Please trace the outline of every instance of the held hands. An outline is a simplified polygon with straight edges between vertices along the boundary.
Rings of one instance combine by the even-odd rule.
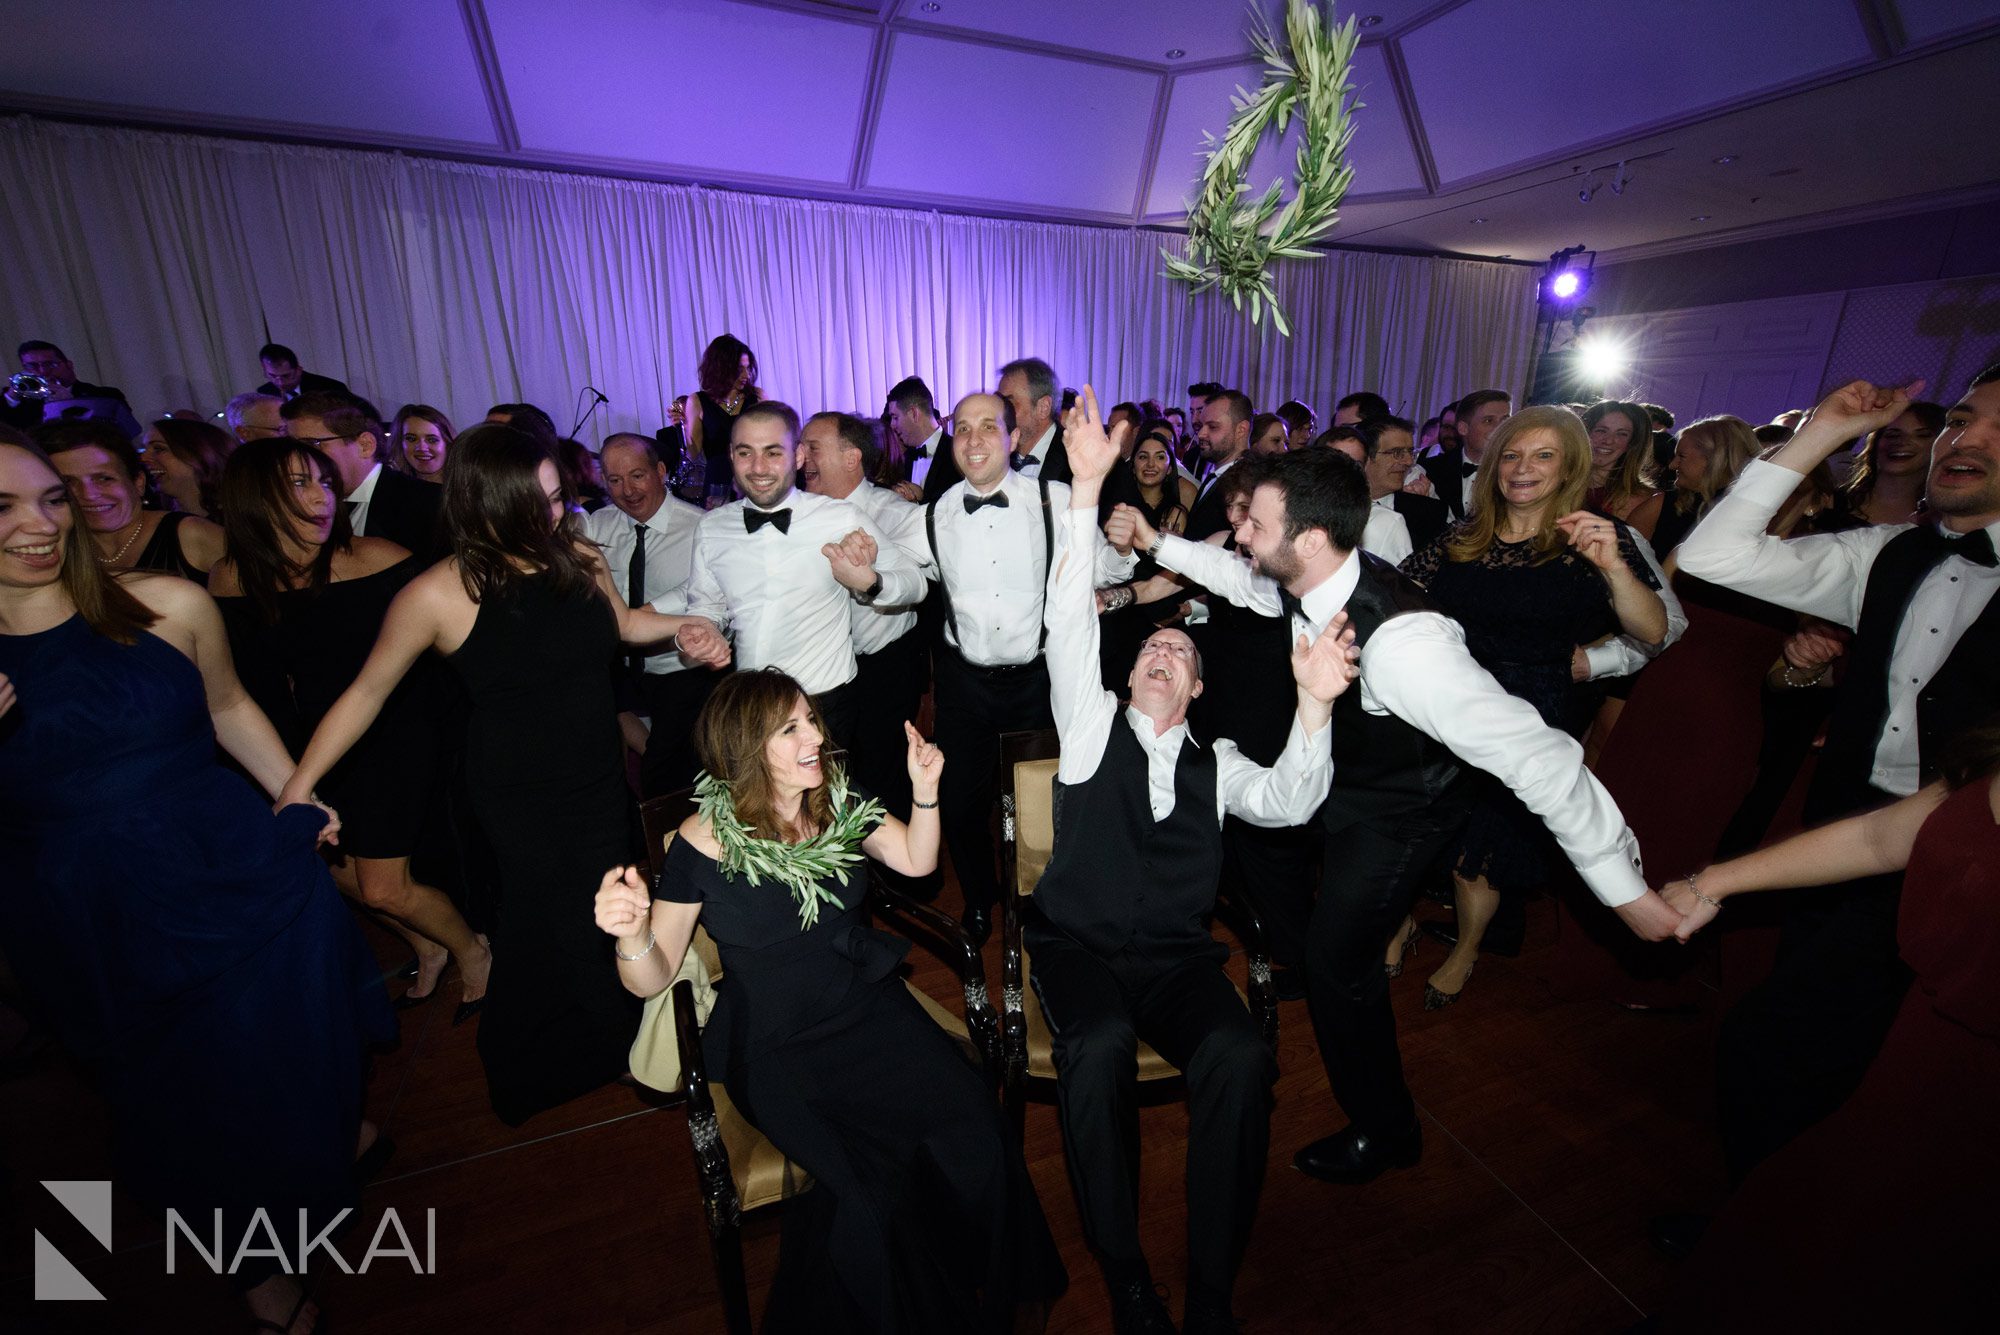
[[[1619,550],[1616,525],[1610,520],[1586,511],[1577,511],[1556,519],[1555,524],[1576,551],[1601,572],[1611,574],[1626,567]]]
[[[1784,642],[1782,649],[1783,660],[1794,671],[1803,673],[1820,671],[1845,652],[1845,640],[1834,628],[1824,625],[1812,625],[1795,633]]]
[[[713,623],[702,617],[695,617],[688,620],[676,634],[675,641],[682,657],[691,664],[713,668],[728,667],[732,654],[730,644]]]
[[[866,592],[878,577],[873,566],[879,553],[875,540],[863,530],[858,529],[846,535],[839,543],[824,544],[822,554],[828,559],[835,579],[844,587],[855,592]]]
[[[604,874],[594,900],[595,924],[606,933],[622,940],[644,936],[650,928],[651,898],[642,876],[634,865],[611,868]]]
[[[1655,942],[1664,941],[1681,933],[1685,922],[1681,911],[1660,895],[1649,890],[1640,898],[1616,907],[1614,911],[1640,939]]]
[[[1318,638],[1309,645],[1304,635],[1298,636],[1291,654],[1292,671],[1298,687],[1323,705],[1329,705],[1345,691],[1358,674],[1358,649],[1355,645],[1355,635],[1344,612],[1337,614]]]
[[[902,481],[894,484],[891,489],[902,499],[915,503],[921,503],[923,499],[923,489],[921,485],[912,481]]]
[[[1121,422],[1110,436],[1106,433],[1094,389],[1086,383],[1072,408],[1063,417],[1063,438],[1075,481],[1102,481],[1120,460],[1123,440],[1130,430],[1129,423]]]
[[[928,742],[911,722],[905,721],[904,728],[907,744],[906,763],[914,798],[919,801],[935,803],[937,799],[939,780],[944,763],[944,754],[935,744]]]
[[[315,847],[337,846],[342,825],[339,815],[313,792],[308,791],[300,792],[288,783],[272,804],[273,814],[277,813],[292,805],[303,805],[315,807],[325,813],[327,820],[317,835]]]
[[[1719,914],[1719,905],[1712,895],[1706,900],[1697,897],[1696,888],[1686,878],[1660,891],[1660,897],[1675,912],[1683,918],[1673,933],[1680,942],[1685,943]]]
[[[1114,509],[1105,526],[1107,541],[1123,554],[1133,550],[1143,552],[1149,550],[1159,537],[1158,532],[1139,509],[1121,502]]]

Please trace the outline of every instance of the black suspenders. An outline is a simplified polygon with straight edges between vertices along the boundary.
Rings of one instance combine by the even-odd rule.
[[[938,583],[946,617],[962,656],[963,638],[959,628],[945,573],[941,550],[936,537],[935,512],[942,495],[926,503],[926,537],[938,569]],[[1045,599],[1047,577],[1053,566],[1053,521],[1048,481],[1037,478],[1045,543],[1045,557],[1043,593]],[[1037,652],[1045,647],[1047,635],[1046,620],[1043,616]]]

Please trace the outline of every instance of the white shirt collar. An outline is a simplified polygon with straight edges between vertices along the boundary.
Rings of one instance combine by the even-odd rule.
[[[1154,721],[1129,703],[1124,710],[1126,721],[1144,746],[1156,750],[1163,749],[1170,744],[1177,745],[1184,741],[1199,748],[1199,742],[1192,737],[1185,720],[1161,732],[1156,733]]]
[[[927,457],[935,458],[941,445],[943,434],[943,428],[940,423],[921,445]]]
[[[1336,572],[1300,599],[1301,610],[1316,629],[1323,631],[1334,615],[1343,609],[1358,585],[1361,565],[1360,553],[1351,551]]]
[[[768,507],[758,506],[746,497],[739,502],[745,509],[767,513],[771,513],[797,505],[802,497],[818,495],[798,487],[795,482],[792,488]]]
[[[1026,457],[1034,459],[1038,464],[1044,462],[1054,437],[1057,426],[1052,422],[1041,435]]]
[[[371,500],[384,466],[377,461],[364,478],[345,499],[349,504],[366,504]]]

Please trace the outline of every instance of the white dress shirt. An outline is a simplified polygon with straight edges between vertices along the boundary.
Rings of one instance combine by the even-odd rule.
[[[1888,541],[1914,525],[1903,523],[1788,539],[1767,536],[1767,526],[1803,480],[1802,475],[1766,460],[1753,460],[1677,549],[1679,568],[1713,583],[1851,628],[1857,628],[1872,563]],[[1928,573],[1915,589],[1896,634],[1889,663],[1889,712],[1875,752],[1870,782],[1883,791],[1907,796],[1921,787],[1916,703],[1924,685],[1940,669],[1967,628],[1982,614],[2000,586],[2000,570],[1948,556]],[[1986,530],[2000,543],[2000,521]]]
[[[358,536],[367,536],[366,523],[372,498],[384,466],[378,461],[371,468],[362,481],[343,499],[348,508],[348,515],[353,533]]]
[[[923,454],[912,461],[910,481],[919,485],[924,483],[942,445],[943,428],[940,424],[923,443]]]
[[[858,507],[880,533],[902,550],[910,566],[927,567],[923,506],[904,500],[893,491],[864,480],[845,499]],[[918,621],[917,606],[923,601],[921,592],[914,603],[891,605],[886,599],[886,581],[884,595],[871,604],[855,602],[850,609],[850,627],[855,654],[862,655],[878,652],[914,629]]]
[[[1056,430],[1056,424],[1052,422],[1039,437],[1032,447],[1013,470],[1023,474],[1032,480],[1038,477],[1054,438]]]
[[[972,664],[986,667],[1030,663],[1041,651],[1043,592],[1047,584],[1046,545],[1040,484],[1024,470],[1007,472],[989,494],[1004,493],[1007,506],[985,505],[972,515],[965,512],[965,498],[980,495],[963,479],[946,491],[935,504],[936,552],[920,542],[919,557],[927,557],[944,582],[950,610],[944,631],[947,642]],[[1047,485],[1051,526],[1059,531],[1070,506],[1070,488],[1053,481]],[[1099,583],[1118,582],[1136,563],[1136,557],[1120,557],[1109,549],[1097,572]]]
[[[795,489],[770,510],[791,510],[788,532],[767,524],[754,533],[746,531],[745,510],[752,507],[740,500],[707,512],[698,526],[687,596],[687,614],[704,616],[734,635],[734,663],[741,669],[779,668],[793,676],[808,693],[818,694],[851,681],[857,669],[849,622],[853,596],[835,580],[821,546],[839,541],[857,529],[870,533],[879,547],[876,569],[884,584],[876,600],[893,606],[921,601],[925,575],[852,504]]]
[[[1046,611],[1052,710],[1060,738],[1059,780],[1067,785],[1085,782],[1096,773],[1119,718],[1130,728],[1148,757],[1149,808],[1156,823],[1169,817],[1175,805],[1175,771],[1182,745],[1198,746],[1183,721],[1158,734],[1151,719],[1103,689],[1099,663],[1099,626],[1093,591],[1103,541],[1094,509],[1063,511],[1056,528],[1055,569],[1047,588]],[[1323,801],[1332,781],[1331,726],[1309,735],[1295,715],[1284,751],[1268,769],[1244,757],[1231,739],[1219,738],[1212,743],[1217,771],[1217,826],[1229,813],[1258,826],[1282,828],[1305,824]]]
[[[670,616],[686,612],[686,585],[691,574],[695,531],[706,512],[669,494],[643,524],[615,506],[608,506],[584,518],[584,533],[601,548],[613,583],[621,599],[629,601],[630,563],[642,528],[645,542],[644,588],[639,592],[642,603]],[[644,671],[657,675],[686,670],[686,666],[669,643],[644,658]]]
[[[1684,609],[1652,548],[1651,541],[1631,530],[1632,543],[1658,583],[1657,591],[1663,603],[1667,621],[1666,633],[1659,645],[1649,645],[1629,635],[1616,635],[1602,644],[1585,648],[1585,656],[1589,666],[1587,680],[1634,674],[1682,637],[1688,625]],[[1629,529],[1622,521],[1612,520],[1623,529]]]
[[[1547,725],[1532,704],[1510,694],[1470,655],[1459,623],[1439,613],[1415,612],[1394,616],[1378,628],[1361,649],[1359,685],[1361,707],[1371,714],[1396,716],[1450,749],[1461,761],[1494,774],[1544,821],[1586,884],[1605,905],[1616,907],[1646,894],[1637,841],[1607,791],[1583,765],[1582,747],[1568,735]],[[1268,617],[1283,614],[1277,582],[1253,571],[1248,561],[1220,547],[1168,535],[1162,541],[1159,564],[1203,585],[1213,593]],[[1315,641],[1358,586],[1361,565],[1351,559],[1304,597],[1291,629]]]
[[[1247,451],[1234,458],[1209,470],[1198,486],[1196,498],[1197,504],[1227,471],[1243,458],[1247,456]]]
[[[1400,565],[1414,550],[1407,523],[1403,515],[1393,508],[1393,492],[1373,501],[1370,507],[1362,542],[1362,548],[1392,565]]]

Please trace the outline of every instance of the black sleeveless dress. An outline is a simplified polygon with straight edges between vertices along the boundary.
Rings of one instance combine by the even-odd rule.
[[[373,648],[392,600],[425,566],[413,556],[393,566],[359,578],[331,583],[321,590],[297,589],[280,593],[277,623],[266,623],[247,596],[218,598],[240,679],[296,756],[329,710],[357,676]],[[437,658],[427,652],[416,661],[385,703],[376,720],[318,786],[319,794],[342,818],[338,849],[357,858],[410,857],[436,803],[447,683]]]
[[[601,1086],[625,1074],[642,1004],[621,986],[593,917],[593,899],[604,870],[628,862],[631,795],[626,785],[611,682],[618,641],[613,612],[595,588],[565,594],[547,573],[521,577],[480,604],[473,630],[449,659],[471,699],[465,760],[472,808],[498,860],[500,900],[494,927],[494,970],[477,1040],[495,1113],[510,1126]]]
[[[702,921],[720,951],[725,976],[703,1037],[704,1058],[750,1121],[816,1180],[812,1189],[788,1205],[783,1257],[762,1330],[907,1332],[1011,1330],[1015,1303],[1050,1299],[1062,1292],[1068,1280],[1014,1138],[981,1076],[910,996],[896,972],[909,944],[865,925],[859,878],[836,891],[846,908],[823,905],[815,927],[802,931],[795,901],[782,885],[734,879],[684,838],[670,845],[654,897],[703,905]]]
[[[182,523],[188,516],[183,512],[171,511],[165,513],[152,535],[133,560],[131,568],[137,571],[171,574],[205,586],[207,577],[205,573],[190,563],[185,556],[178,531]]]

